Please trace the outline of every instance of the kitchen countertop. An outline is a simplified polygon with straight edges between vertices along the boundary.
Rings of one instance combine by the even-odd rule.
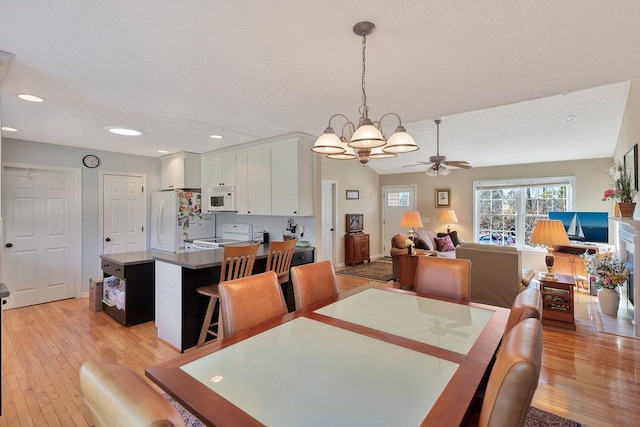
[[[177,253],[172,253],[160,251],[141,251],[102,255],[102,259],[125,265],[130,264],[137,264],[149,262],[156,260],[178,265],[190,269],[197,269],[221,266],[224,249],[219,247],[219,249]],[[256,259],[267,258],[269,251],[270,243],[262,243],[259,248]],[[293,252],[296,253],[307,251],[314,250],[314,247],[309,247],[301,248],[297,247]]]
[[[4,283],[0,283],[0,298],[5,298],[10,296],[10,292],[6,285]]]

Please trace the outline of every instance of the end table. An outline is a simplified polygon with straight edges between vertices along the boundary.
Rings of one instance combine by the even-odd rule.
[[[542,294],[543,304],[542,323],[545,325],[574,330],[576,329],[574,318],[574,287],[576,283],[573,275],[559,274],[555,274],[557,280],[547,280],[542,273],[538,279],[540,283],[540,290]]]

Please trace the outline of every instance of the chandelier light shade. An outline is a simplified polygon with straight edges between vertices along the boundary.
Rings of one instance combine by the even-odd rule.
[[[366,71],[366,36],[372,34],[375,29],[375,24],[364,21],[354,25],[353,32],[358,36],[362,37],[362,104],[359,109],[360,115],[357,128],[344,114],[335,114],[329,119],[329,123],[324,132],[316,141],[312,149],[315,153],[326,154],[329,159],[346,160],[358,158],[364,168],[370,159],[378,159],[394,157],[398,154],[414,151],[419,149],[415,141],[406,131],[398,114],[394,113],[388,113],[384,115],[377,121],[373,122],[368,116],[369,108],[366,101],[365,79]],[[382,130],[382,120],[388,116],[395,116],[399,122],[393,134],[387,139]],[[332,120],[338,116],[345,120],[340,137],[338,136],[332,126]]]
[[[547,267],[547,272],[544,277],[545,280],[557,280],[556,276],[552,273],[552,268],[554,264],[553,250],[553,246],[569,245],[570,242],[562,221],[558,220],[543,220],[538,221],[531,235],[530,242],[536,244],[546,245],[548,253],[545,258],[545,262]]]
[[[450,224],[453,223],[458,223],[458,220],[454,210],[452,209],[448,209],[444,211],[443,212],[441,216],[440,221],[444,223],[447,223],[447,233],[450,233]]]

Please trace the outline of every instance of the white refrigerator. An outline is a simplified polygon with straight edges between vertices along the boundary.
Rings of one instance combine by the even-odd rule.
[[[159,250],[169,252],[177,252],[184,249],[184,239],[191,239],[212,237],[214,233],[212,220],[203,218],[201,207],[201,193],[187,190],[172,190],[152,193],[151,202],[150,246],[152,250]]]

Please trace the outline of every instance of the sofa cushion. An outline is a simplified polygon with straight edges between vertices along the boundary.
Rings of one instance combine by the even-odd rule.
[[[457,231],[452,231],[448,233],[439,233],[438,232],[437,237],[443,237],[448,235],[451,239],[454,246],[456,247],[460,245],[460,242],[457,233]]]
[[[421,242],[421,244],[424,244],[424,248],[427,249],[432,250],[436,250],[435,244],[433,241],[432,237],[430,237],[428,232],[424,229],[419,229],[415,231],[416,236]]]
[[[437,247],[438,251],[441,252],[445,252],[454,251],[455,247],[449,235],[445,235],[444,237],[436,237],[435,240]]]
[[[517,254],[518,250],[516,247],[496,245],[476,243],[464,242],[460,244],[468,249],[475,249],[495,251],[506,252],[513,252]]]

